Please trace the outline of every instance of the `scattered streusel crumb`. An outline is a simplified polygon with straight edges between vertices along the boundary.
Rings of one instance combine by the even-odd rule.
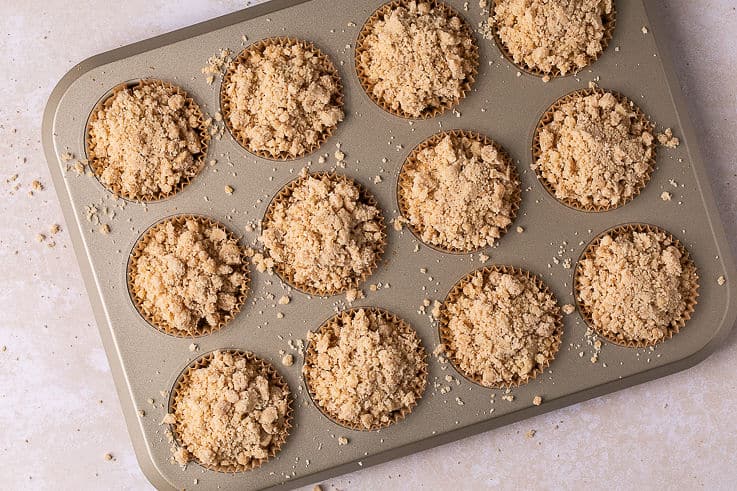
[[[597,93],[586,96],[580,96],[562,104],[554,111],[553,120],[542,127],[539,136],[541,153],[533,166],[553,188],[558,199],[569,199],[585,206],[615,206],[635,196],[648,178],[654,147],[653,135],[647,131],[645,124],[630,105],[621,103],[611,92]]]
[[[383,219],[379,209],[367,203],[359,189],[353,182],[333,173],[315,176],[307,175],[294,186],[290,195],[284,200],[274,201],[270,220],[265,221],[260,239],[270,256],[297,285],[316,289],[321,292],[345,290],[361,277],[370,273],[378,260],[384,242]]]
[[[209,85],[212,85],[217,77],[222,75],[226,69],[230,61],[230,50],[226,48],[219,50],[217,53],[209,58],[206,66],[201,69],[201,72],[206,75],[206,80]]]
[[[420,117],[424,112],[443,107],[460,99],[476,67],[472,58],[474,42],[460,17],[449,17],[442,9],[434,8],[432,3],[409,1],[394,7],[386,14],[374,22],[362,44],[356,47],[359,69],[371,89],[371,96],[393,109],[414,117]]]
[[[680,139],[674,136],[671,128],[666,128],[663,133],[657,134],[657,139],[659,144],[667,148],[677,148],[680,144]]]
[[[109,453],[107,453],[104,455],[104,459],[107,461],[112,461],[113,459],[113,455]]]
[[[458,294],[446,302],[448,318],[446,343],[456,366],[471,378],[488,387],[503,385],[526,379],[548,364],[557,351],[559,331],[557,320],[560,311],[555,298],[530,278],[524,275],[479,270],[473,273]]]
[[[234,190],[234,188],[229,185],[225,185],[224,190],[226,194],[233,194]]]
[[[287,354],[282,357],[282,364],[287,367],[291,367],[294,363],[294,356],[291,354]]]
[[[717,283],[719,286],[723,286],[726,282],[726,278],[722,275],[720,275],[717,279]]]
[[[361,309],[347,313],[339,314],[317,331],[308,335],[315,357],[306,357],[303,372],[316,404],[338,421],[368,429],[391,423],[399,412],[410,410],[421,396],[425,385],[425,354],[417,335],[409,325],[377,311]]]
[[[349,442],[348,438],[343,436],[342,436],[338,438],[338,444],[342,446],[343,445],[347,445]]]
[[[171,414],[181,448],[176,450],[175,457],[180,464],[184,465],[193,459],[205,465],[226,467],[238,464],[248,466],[254,460],[265,460],[281,446],[287,432],[286,419],[290,398],[288,389],[276,383],[271,373],[260,364],[241,355],[216,351],[206,366],[189,371],[183,380]]]
[[[230,105],[228,120],[242,144],[255,153],[264,153],[274,158],[284,157],[295,158],[315,149],[325,137],[344,117],[338,76],[331,62],[315,48],[298,41],[288,41],[285,45],[273,43],[249,48],[235,61],[236,65],[224,82],[224,94]]]
[[[99,166],[99,178],[104,185],[119,190],[123,195],[136,198],[145,198],[173,192],[183,180],[197,175],[203,166],[200,158],[203,148],[201,134],[201,112],[195,103],[181,94],[174,88],[156,83],[147,83],[141,86],[123,90],[113,95],[110,104],[101,106],[93,116],[90,123],[90,143]]]
[[[279,298],[278,303],[280,305],[285,305],[289,304],[291,300],[289,296],[284,295]]]
[[[422,240],[433,245],[467,252],[493,245],[514,219],[515,201],[520,188],[512,164],[492,145],[483,144],[482,137],[472,138],[447,134],[437,144],[428,146],[415,154],[415,158],[407,161],[403,167],[399,190],[400,197],[406,205],[407,218],[412,226],[419,230]]]
[[[562,308],[562,310],[565,315],[569,315],[573,313],[576,309],[574,305],[570,304],[565,304]]]
[[[138,299],[143,309],[151,314],[154,320],[180,333],[195,333],[200,329],[217,327],[240,307],[241,299],[248,287],[248,279],[244,270],[244,254],[235,239],[230,237],[222,226],[203,222],[190,218],[169,220],[153,228],[142,238],[144,245],[138,256],[134,256],[131,265],[132,294]]]
[[[557,70],[563,75],[581,70],[599,56],[602,51],[605,29],[601,18],[613,10],[612,0],[496,0],[492,18],[499,37],[516,63],[550,74]]]
[[[519,235],[520,234],[524,233],[525,229],[523,227],[519,226],[517,228],[516,226],[516,231]]]
[[[666,201],[670,201],[672,197],[672,194],[669,192],[665,191],[663,192],[662,192],[660,196],[661,200]]]
[[[536,430],[532,429],[527,432],[526,431],[525,437],[528,439],[533,439],[536,434]]]
[[[538,395],[533,398],[533,405],[538,406],[542,404],[542,400],[543,401],[541,396]]]
[[[101,224],[98,229],[99,233],[103,234],[101,235],[106,235],[110,234],[111,230],[109,224]]]
[[[660,340],[666,335],[672,323],[681,319],[687,308],[687,303],[697,285],[696,271],[692,264],[684,262],[681,251],[664,233],[633,231],[615,235],[605,235],[580,263],[580,273],[578,277],[579,302],[589,311],[595,326],[600,330],[626,341],[651,342]]]

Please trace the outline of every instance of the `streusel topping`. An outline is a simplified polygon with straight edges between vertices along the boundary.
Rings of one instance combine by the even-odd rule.
[[[471,251],[493,245],[514,218],[514,213],[519,197],[519,184],[511,162],[491,144],[485,144],[479,139],[447,134],[436,144],[424,148],[415,154],[415,158],[408,161],[403,168],[406,180],[400,178],[400,194],[407,206],[406,214],[411,225],[421,232],[422,241],[442,247],[463,251]]]
[[[371,88],[371,96],[395,110],[413,117],[419,117],[426,111],[445,107],[458,101],[462,96],[476,69],[475,46],[473,38],[462,19],[426,2],[410,1],[393,8],[370,26],[370,32],[357,48],[359,55],[359,66]]]
[[[341,422],[367,429],[371,429],[393,422],[400,410],[409,411],[421,396],[425,386],[424,351],[414,330],[404,322],[378,311],[360,309],[334,319],[309,337],[316,356],[304,364],[305,377],[317,403],[329,414]]]
[[[342,106],[342,96],[337,72],[331,62],[315,48],[302,41],[283,41],[261,44],[247,49],[234,62],[234,67],[226,76],[224,90],[229,106],[226,117],[236,136],[245,147],[257,154],[265,154],[273,158],[296,158],[317,148],[344,117]]]

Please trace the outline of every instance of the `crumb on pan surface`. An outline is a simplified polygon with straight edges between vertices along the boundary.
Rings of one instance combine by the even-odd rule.
[[[323,173],[305,176],[296,181],[284,199],[275,199],[270,206],[270,213],[264,221],[259,239],[274,262],[297,287],[325,294],[345,291],[372,272],[383,250],[385,238],[384,221],[380,209],[370,203],[358,185],[351,180],[340,175]]]
[[[444,305],[447,322],[441,341],[445,344],[455,365],[468,377],[487,387],[499,387],[525,382],[547,366],[554,357],[559,345],[560,331],[560,309],[554,296],[543,288],[531,277],[519,272],[508,273],[491,269],[477,270],[463,281],[462,288],[454,295],[449,296]]]
[[[306,42],[282,38],[257,43],[248,48],[235,60],[223,83],[223,93],[227,103],[226,118],[237,139],[248,149],[254,153],[272,158],[297,158],[317,148],[344,117],[342,106],[342,90],[338,74],[331,61],[316,48]]]
[[[439,2],[425,2],[407,1],[391,7],[368,27],[368,35],[356,46],[358,67],[370,89],[372,98],[382,102],[395,111],[414,117],[419,117],[427,111],[447,107],[461,99],[476,70],[476,49],[472,35],[461,18],[438,6]]]
[[[289,429],[288,415],[290,400],[290,392],[273,370],[266,370],[264,363],[237,353],[215,351],[206,365],[187,371],[176,394],[171,413],[165,417],[164,423],[173,423],[179,446],[174,453],[176,461],[183,465],[193,460],[209,467],[228,469],[239,467],[243,469],[254,467],[254,461],[264,461],[278,451]]]
[[[90,149],[94,156],[96,175],[105,186],[133,199],[147,199],[175,192],[184,180],[198,174],[202,168],[202,155],[207,143],[203,141],[202,114],[196,104],[179,90],[171,85],[149,81],[134,87],[117,91],[95,110],[90,120],[88,131]]]
[[[153,227],[141,239],[141,248],[131,258],[130,280],[132,293],[144,312],[148,312],[157,326],[182,335],[196,334],[203,330],[217,329],[240,308],[243,296],[247,293],[249,281],[243,250],[221,225],[190,217],[176,217]]]
[[[599,56],[605,46],[603,42],[606,30],[602,17],[613,12],[613,0],[495,0],[493,12],[493,21],[496,26],[498,36],[515,62],[547,74],[553,74],[556,70],[563,75],[581,70]]]
[[[674,323],[682,319],[697,287],[696,269],[690,261],[686,261],[681,250],[665,233],[658,231],[637,231],[631,230],[623,233],[605,234],[580,262],[576,278],[579,302],[590,315],[596,329],[606,335],[620,340],[647,343],[658,342],[667,336]]]
[[[409,222],[418,230],[423,241],[440,247],[467,252],[493,245],[513,220],[519,198],[519,183],[512,163],[491,144],[485,144],[482,139],[446,134],[441,140],[422,149],[407,161],[402,171],[404,178],[400,178],[399,193],[407,207],[406,211]]]
[[[648,123],[631,103],[625,104],[612,93],[598,91],[589,95],[575,94],[554,106],[551,121],[538,128],[540,154],[533,166],[539,174],[553,188],[556,199],[571,201],[582,207],[615,207],[634,198],[649,179],[655,148],[655,142]]]
[[[320,330],[308,334],[314,356],[306,357],[303,369],[306,380],[315,401],[326,413],[339,422],[355,428],[372,429],[385,426],[395,421],[401,412],[408,413],[422,395],[426,382],[426,370],[425,353],[420,341],[413,329],[405,322],[387,313],[372,309],[359,309],[338,315],[329,321]]]

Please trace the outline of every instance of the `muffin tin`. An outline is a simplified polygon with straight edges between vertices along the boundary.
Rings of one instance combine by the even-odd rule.
[[[143,471],[156,487],[163,489],[191,488],[195,480],[204,489],[288,488],[311,483],[471,435],[691,367],[718,347],[737,317],[732,284],[737,278],[735,267],[673,69],[656,42],[655,8],[640,0],[617,1],[617,24],[608,48],[595,63],[577,75],[555,78],[548,83],[522,72],[506,60],[493,42],[476,33],[481,65],[472,89],[454,110],[412,123],[382,110],[364,92],[354,71],[354,44],[364,22],[383,2],[379,0],[273,1],[90,58],[71,70],[54,90],[44,114],[42,142],[111,367],[135,451]],[[560,351],[548,369],[529,383],[513,389],[513,401],[500,400],[503,391],[483,388],[465,379],[448,364],[428,356],[428,389],[407,419],[376,432],[351,431],[329,420],[312,404],[301,375],[301,354],[292,367],[281,366],[281,350],[297,355],[296,345],[345,304],[345,297],[312,297],[293,289],[289,305],[276,304],[286,288],[277,276],[251,271],[251,289],[241,312],[219,331],[192,339],[169,336],[146,323],[131,300],[126,282],[127,260],[140,234],[162,219],[177,214],[201,215],[220,221],[251,245],[270,199],[309,162],[311,171],[333,170],[336,142],[346,154],[346,167],[335,170],[357,180],[373,193],[387,218],[399,216],[395,185],[402,163],[413,148],[436,132],[455,129],[479,131],[502,145],[516,162],[523,188],[521,208],[511,230],[486,252],[492,259],[482,264],[478,255],[447,254],[421,244],[406,227],[400,232],[389,226],[385,257],[363,287],[366,297],[351,305],[385,308],[413,325],[429,353],[438,345],[438,326],[421,307],[425,298],[442,301],[459,278],[482,266],[507,265],[526,269],[542,277],[561,303],[573,304],[574,264],[588,243],[608,228],[627,223],[650,223],[668,230],[689,249],[700,276],[700,297],[692,317],[678,335],[650,350],[617,346],[604,340],[597,364],[588,360],[594,352],[579,312],[566,316]],[[117,85],[152,77],[179,85],[212,117],[219,109],[219,81],[210,86],[201,72],[209,57],[228,47],[236,56],[248,43],[275,36],[291,36],[312,42],[335,61],[344,85],[346,118],[317,153],[289,162],[275,162],[250,155],[227,132],[210,142],[207,161],[217,159],[174,196],[144,205],[115,198],[92,176],[66,170],[65,152],[85,156],[85,127],[93,107]],[[570,209],[549,196],[530,168],[534,130],[542,114],[561,96],[585,87],[593,80],[634,100],[660,128],[672,127],[682,143],[677,149],[659,149],[653,178],[635,200],[610,212],[592,213]],[[256,470],[223,474],[191,464],[184,470],[170,462],[170,445],[161,422],[179,376],[193,360],[215,349],[247,350],[272,363],[288,382],[294,396],[294,426],[280,453]],[[477,2],[448,1],[474,27],[483,19]],[[94,216],[111,226],[110,234],[100,234]],[[674,194],[671,201],[660,200],[663,190]],[[545,401],[538,407],[531,402],[538,394]],[[348,445],[338,445],[338,437],[348,437]],[[452,388],[442,394],[435,383]],[[225,185],[234,187],[233,195],[223,192]],[[382,285],[371,292],[368,284]]]

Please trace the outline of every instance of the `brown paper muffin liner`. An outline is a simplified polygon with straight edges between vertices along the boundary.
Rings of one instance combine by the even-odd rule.
[[[155,202],[171,197],[182,190],[201,172],[204,167],[211,136],[205,125],[204,116],[198,104],[181,88],[171,83],[156,79],[142,79],[136,82],[128,82],[122,83],[113,88],[109,94],[99,101],[90,114],[87,123],[85,133],[85,147],[86,157],[93,173],[103,187],[112,193],[120,197],[131,201],[146,202]],[[96,156],[95,149],[95,144],[91,136],[91,125],[97,118],[99,110],[103,108],[109,108],[112,103],[114,96],[123,91],[136,89],[146,85],[153,85],[162,86],[185,98],[185,105],[189,105],[196,112],[199,125],[197,132],[200,136],[201,152],[195,156],[196,172],[191,176],[184,176],[171,192],[167,193],[159,192],[153,195],[142,195],[125,192],[118,183],[104,184],[101,177],[105,167],[104,158]]]
[[[683,328],[694,312],[698,297],[699,279],[697,269],[686,247],[669,232],[657,226],[643,223],[633,223],[616,226],[608,229],[598,235],[586,246],[577,263],[574,274],[574,297],[578,310],[589,327],[600,336],[617,345],[634,348],[643,348],[653,346],[670,339]],[[686,307],[680,318],[674,320],[667,329],[664,337],[655,341],[643,341],[629,340],[601,328],[595,323],[590,309],[580,299],[580,289],[581,263],[582,259],[591,259],[594,248],[598,246],[602,238],[607,234],[615,237],[633,233],[634,232],[663,233],[669,241],[679,249],[681,256],[681,264],[684,271],[689,270],[693,272],[694,285],[686,302]]]
[[[415,401],[411,406],[402,408],[392,413],[389,421],[385,422],[378,421],[369,428],[351,421],[340,419],[337,415],[330,412],[318,402],[318,398],[311,386],[310,380],[304,369],[308,365],[317,366],[317,354],[312,342],[308,343],[304,354],[303,377],[304,382],[313,404],[324,416],[340,426],[357,431],[376,431],[388,427],[405,419],[414,409],[423,395],[427,384],[428,369],[426,352],[416,332],[409,323],[391,312],[377,307],[358,307],[342,311],[325,321],[316,332],[323,332],[332,327],[339,321],[348,319],[353,317],[357,311],[364,310],[381,317],[402,329],[412,333],[419,343],[417,351],[423,360],[418,369],[419,384],[415,388]]]
[[[543,127],[553,122],[554,112],[563,105],[576,99],[583,98],[595,94],[602,95],[608,93],[612,94],[618,102],[632,109],[635,113],[644,130],[654,135],[654,126],[648,117],[635,103],[619,92],[597,88],[587,88],[577,90],[563,96],[554,102],[543,114],[537,123],[533,138],[531,151],[533,164],[536,164],[542,153],[540,142],[540,133]],[[539,166],[535,166],[535,172],[539,181],[547,192],[559,202],[570,208],[587,212],[601,212],[613,210],[629,203],[639,195],[649,182],[656,165],[656,153],[657,145],[652,146],[652,155],[648,162],[648,168],[638,185],[633,195],[614,205],[596,205],[592,204],[584,205],[576,200],[569,198],[558,198],[554,187],[542,174]]]
[[[257,41],[244,49],[232,60],[228,69],[222,78],[220,90],[220,99],[221,113],[226,127],[233,138],[248,152],[262,158],[275,161],[285,161],[298,159],[314,152],[330,138],[340,122],[326,129],[321,133],[319,141],[298,155],[292,155],[285,151],[281,152],[277,155],[258,149],[251,148],[247,138],[242,130],[233,127],[230,121],[231,111],[231,102],[226,92],[226,88],[238,65],[242,63],[248,54],[255,51],[262,51],[269,46],[278,46],[301,45],[304,49],[313,53],[320,61],[322,66],[334,79],[338,88],[338,94],[334,102],[342,108],[344,104],[344,89],[341,77],[331,59],[311,42],[289,37],[272,37]]]
[[[129,295],[138,312],[150,325],[167,334],[178,337],[195,337],[207,335],[219,330],[230,322],[239,312],[242,307],[249,292],[250,286],[249,259],[240,244],[242,262],[240,272],[244,275],[247,285],[238,297],[236,306],[232,312],[224,316],[219,324],[215,327],[203,325],[191,332],[185,332],[172,327],[158,315],[146,309],[139,293],[134,285],[134,280],[137,273],[136,264],[148,242],[154,233],[169,223],[183,224],[189,219],[194,220],[205,226],[213,226],[225,231],[229,239],[238,242],[237,237],[224,225],[208,217],[196,215],[176,215],[160,221],[148,228],[136,242],[129,256],[127,267],[127,282]]]
[[[281,449],[289,435],[293,424],[293,397],[287,382],[271,363],[256,356],[251,352],[235,349],[221,349],[203,355],[192,362],[184,369],[177,379],[171,392],[167,411],[172,414],[181,396],[181,392],[186,386],[193,371],[207,367],[212,360],[216,351],[226,353],[245,358],[247,363],[258,366],[270,383],[278,386],[288,394],[288,407],[285,417],[285,426],[283,432],[274,438],[270,447],[268,457],[264,459],[252,459],[248,465],[237,464],[229,466],[217,466],[207,465],[199,461],[190,453],[191,461],[209,470],[225,473],[233,473],[249,471],[260,467],[275,456]],[[168,425],[171,431],[177,446],[183,447],[180,436],[180,422]]]
[[[407,172],[407,166],[411,163],[416,163],[419,152],[436,145],[447,135],[457,138],[465,137],[472,140],[478,141],[485,145],[492,145],[510,167],[512,180],[516,184],[514,193],[512,197],[511,220],[510,224],[500,230],[500,237],[495,240],[495,244],[505,235],[516,218],[520,207],[522,198],[521,191],[521,185],[517,168],[513,160],[502,146],[490,138],[477,132],[467,130],[457,129],[437,133],[416,146],[405,160],[400,170],[397,182],[396,194],[399,211],[415,238],[427,246],[440,252],[452,254],[471,254],[486,249],[492,245],[468,250],[442,245],[434,244],[424,241],[422,237],[423,230],[410,221],[406,193],[411,188],[412,184]]]
[[[343,287],[338,289],[320,289],[297,282],[294,277],[294,273],[288,265],[275,260],[274,269],[283,281],[297,290],[309,295],[325,297],[340,294],[358,287],[375,271],[384,252],[387,242],[386,224],[382,212],[381,229],[381,240],[376,249],[376,260],[360,277],[351,277]],[[273,219],[274,208],[277,203],[286,203],[290,198],[295,188],[299,186],[309,177],[317,178],[328,177],[335,180],[339,180],[359,188],[360,198],[365,204],[375,207],[381,211],[381,208],[373,195],[360,183],[342,174],[322,171],[310,173],[306,176],[297,178],[284,186],[272,199],[267,208],[261,223],[262,232]]]
[[[446,356],[458,373],[468,380],[483,387],[495,389],[509,389],[521,386],[534,379],[548,368],[554,359],[560,347],[563,331],[563,316],[556,297],[541,278],[524,269],[503,265],[493,265],[472,271],[459,280],[450,291],[441,305],[440,310],[440,316],[438,320],[439,337],[440,341],[445,347],[444,352]],[[477,271],[482,271],[485,276],[493,272],[513,275],[532,282],[543,292],[549,295],[556,301],[555,324],[555,331],[553,335],[553,345],[551,349],[551,356],[543,364],[539,364],[533,371],[523,377],[516,377],[512,381],[485,386],[480,375],[465,372],[460,366],[456,357],[456,352],[451,342],[451,336],[449,327],[450,315],[447,307],[449,303],[456,300]]]
[[[394,109],[385,100],[373,96],[373,89],[375,84],[371,83],[362,66],[360,59],[361,54],[365,52],[364,43],[372,28],[375,23],[397,7],[406,6],[410,0],[392,0],[379,7],[374,12],[364,24],[358,35],[355,45],[354,64],[357,77],[367,96],[377,105],[387,112],[401,118],[413,120],[433,118],[459,104],[471,89],[478,74],[479,60],[479,52],[477,40],[466,19],[454,9],[442,1],[436,0],[427,0],[433,10],[440,10],[450,17],[458,17],[462,21],[464,33],[474,41],[469,56],[473,66],[472,70],[467,76],[465,82],[461,88],[462,93],[457,99],[446,101],[442,106],[426,108],[419,117],[413,116],[400,109]]]
[[[505,43],[501,40],[495,21],[492,25],[492,32],[495,43],[499,50],[506,59],[520,70],[528,74],[542,78],[546,76],[552,78],[574,75],[585,69],[598,60],[601,55],[606,51],[611,40],[616,26],[616,4],[613,3],[611,13],[602,15],[604,31],[601,41],[602,50],[595,56],[587,55],[587,65],[581,68],[563,75],[557,67],[553,67],[550,72],[546,72],[536,67],[532,67],[523,62],[516,62]],[[494,13],[496,6],[498,0],[491,0],[490,14],[490,22],[493,22]]]

